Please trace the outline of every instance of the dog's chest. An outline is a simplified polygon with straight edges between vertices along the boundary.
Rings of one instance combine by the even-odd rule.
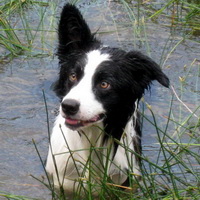
[[[104,163],[104,157],[106,147],[102,147],[104,135],[103,128],[103,124],[99,123],[98,125],[90,126],[78,131],[73,131],[66,127],[64,123],[61,123],[62,118],[59,117],[55,125],[52,136],[57,138],[52,138],[52,143],[56,141],[57,144],[53,144],[54,148],[54,155],[59,154],[56,156],[57,166],[60,170],[64,172],[64,177],[68,179],[73,179],[82,177],[86,177],[88,173],[88,169],[98,173],[102,170]],[[62,167],[65,166],[65,169]]]

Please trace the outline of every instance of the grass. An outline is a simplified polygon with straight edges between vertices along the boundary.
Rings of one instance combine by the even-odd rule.
[[[192,135],[189,134],[188,142],[182,142],[182,135],[187,134],[191,127],[185,126],[185,122],[181,124],[178,122],[173,120],[173,105],[171,100],[171,105],[169,105],[169,115],[166,116],[167,120],[164,127],[159,127],[158,122],[151,106],[145,103],[143,107],[147,107],[151,115],[148,118],[145,113],[141,113],[146,121],[152,124],[157,134],[157,160],[153,160],[144,154],[141,156],[142,162],[142,167],[141,165],[142,172],[141,181],[138,181],[133,174],[127,174],[131,178],[130,187],[123,187],[112,183],[108,176],[104,172],[104,177],[99,177],[95,170],[91,166],[93,161],[89,158],[86,165],[83,174],[80,175],[81,179],[79,180],[79,187],[74,196],[73,199],[93,199],[93,193],[97,192],[100,200],[107,199],[108,198],[126,200],[143,199],[163,199],[167,200],[174,199],[200,199],[200,172],[199,168],[200,164],[199,152],[197,148],[200,147],[199,141],[194,136],[195,134],[199,135],[199,122],[194,126],[192,128]],[[61,186],[60,193],[57,193],[50,180],[48,184],[44,183],[48,187],[52,194],[53,199],[66,199],[66,195],[63,191]],[[168,130],[171,123],[178,127],[175,134],[178,135],[178,140],[171,135],[168,134],[169,130]],[[90,153],[89,157],[93,154],[99,155],[100,149],[95,148],[91,145]],[[103,157],[109,158],[109,147],[106,151],[102,151],[107,153],[102,154]],[[126,152],[132,152],[123,143],[117,142],[124,148],[126,149]],[[110,160],[107,160],[107,164],[103,170],[103,172],[107,171]],[[195,113],[188,113],[187,120],[193,117]],[[88,170],[90,174],[88,179],[84,178]],[[40,156],[37,146],[35,146],[39,156]],[[93,180],[99,180],[99,183],[94,182]],[[85,186],[89,188],[89,190],[85,190]],[[71,155],[75,152],[71,151]],[[122,171],[122,173],[128,173],[123,171]],[[122,190],[126,188],[126,191]],[[48,111],[47,106],[46,109]],[[42,158],[41,161],[43,163]]]
[[[47,6],[49,10],[49,2],[26,0],[5,0],[1,1],[0,12],[0,45],[2,54],[0,58],[3,61],[7,60],[11,60],[15,57],[20,55],[35,56],[41,55],[41,54],[45,56],[47,54],[48,56],[52,55],[52,50],[46,48],[43,38],[46,37],[53,32],[56,32],[54,28],[51,24],[48,24],[48,28],[44,27],[44,22],[47,17],[51,20],[51,17],[48,17]],[[33,19],[37,21],[32,24]],[[41,41],[37,41],[39,37]],[[53,42],[49,42],[48,46],[49,45]],[[51,12],[55,12],[52,9]]]
[[[141,182],[134,178],[134,174],[127,174],[131,178],[130,187],[125,187],[126,191],[120,186],[112,183],[105,173],[103,177],[99,178],[95,173],[95,169],[91,169],[92,160],[88,160],[84,170],[91,172],[88,180],[83,178],[79,180],[79,189],[76,193],[73,199],[83,199],[80,193],[81,189],[85,195],[85,199],[93,199],[92,195],[93,191],[97,191],[100,199],[105,199],[109,198],[122,200],[147,199],[157,200],[161,199],[168,200],[180,199],[187,200],[196,200],[200,199],[200,160],[199,155],[200,139],[200,122],[199,113],[200,107],[198,104],[191,109],[184,102],[184,96],[188,93],[199,99],[199,83],[200,69],[198,57],[188,65],[184,65],[176,87],[171,88],[172,93],[167,115],[161,117],[154,109],[154,105],[149,105],[144,99],[141,108],[142,121],[144,125],[150,124],[156,134],[155,149],[156,159],[152,159],[148,154],[148,150],[141,155],[142,163],[142,176]],[[0,2],[0,41],[1,53],[0,62],[10,61],[17,56],[40,57],[52,56],[55,48],[56,20],[59,1],[39,1],[5,0]],[[137,48],[139,43],[145,50],[151,56],[151,45],[149,41],[148,26],[149,21],[159,22],[160,19],[165,20],[163,26],[171,27],[171,33],[163,48],[159,62],[163,68],[166,68],[168,61],[174,54],[177,48],[186,40],[190,40],[194,43],[200,44],[198,38],[193,36],[197,35],[200,28],[199,20],[200,16],[200,4],[198,1],[174,0],[164,1],[163,5],[155,3],[140,2],[136,5],[124,0],[119,0],[123,12],[126,13],[126,21],[121,22],[116,20],[116,15],[110,9],[110,14],[115,25],[115,29],[119,32],[124,30],[127,26],[131,27],[132,33],[134,40],[133,46]],[[51,193],[52,199],[65,199],[66,196],[61,187],[59,192],[55,189],[50,180],[43,182],[37,179],[48,188]],[[0,197],[7,199],[35,199],[32,198],[0,192]],[[105,154],[101,154],[101,157],[107,157],[107,164],[104,169],[106,172],[109,162],[109,149],[107,149]],[[100,149],[90,148],[90,154],[99,154]],[[33,142],[41,161],[43,167],[45,167],[37,145]],[[183,30],[177,41],[174,36],[179,29]],[[92,179],[99,179],[98,183],[94,183]],[[88,186],[89,190],[84,190],[84,185]],[[123,143],[118,144],[125,148]],[[48,109],[46,104],[46,111],[48,115]],[[31,23],[33,19],[36,19],[34,23]],[[111,29],[108,34],[114,32]],[[126,149],[127,153],[132,150]],[[174,70],[172,67],[168,70]]]

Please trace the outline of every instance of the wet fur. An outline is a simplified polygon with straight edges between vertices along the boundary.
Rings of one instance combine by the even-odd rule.
[[[98,177],[102,178],[103,175],[101,171],[105,166],[106,160],[102,154],[106,153],[106,148],[112,148],[109,156],[110,160],[107,172],[113,182],[119,184],[129,184],[128,175],[130,173],[140,174],[140,158],[131,152],[141,153],[141,135],[140,122],[138,114],[138,104],[145,90],[150,88],[151,81],[156,80],[165,87],[169,87],[169,80],[156,63],[150,58],[137,51],[126,52],[120,49],[104,46],[91,32],[87,24],[78,9],[70,4],[66,4],[63,9],[61,15],[58,30],[59,44],[57,53],[59,60],[60,69],[58,81],[55,83],[54,90],[61,100],[60,112],[55,122],[51,138],[49,152],[47,160],[46,169],[49,174],[53,176],[54,184],[59,187],[61,186],[68,191],[72,191],[78,187],[79,182],[77,181],[80,176],[89,177],[89,173],[88,169],[83,175],[83,169],[88,163],[88,159],[92,159],[92,163],[91,169],[95,171]],[[87,121],[96,119],[99,115],[103,115],[102,120],[90,124],[85,127],[70,127],[66,125],[66,118],[69,117],[73,120],[78,119]],[[63,107],[71,101],[77,108],[74,115]],[[92,153],[85,149],[90,149],[91,147],[104,148],[100,153],[96,151]],[[104,80],[110,84],[109,89],[103,89],[99,86]],[[69,79],[71,73],[76,73],[77,80],[73,82]],[[124,144],[130,150],[125,154]],[[123,145],[119,145],[119,140]],[[131,164],[128,162],[130,158]],[[102,167],[97,168],[97,165]]]

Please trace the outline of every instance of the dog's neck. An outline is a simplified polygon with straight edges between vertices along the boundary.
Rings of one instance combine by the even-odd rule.
[[[88,148],[89,147],[100,147],[102,144],[102,140],[105,134],[104,131],[103,123],[101,122],[96,124],[95,124],[91,126],[82,128],[81,130],[77,130],[77,132],[78,132],[80,136],[82,141],[83,141],[84,147]]]

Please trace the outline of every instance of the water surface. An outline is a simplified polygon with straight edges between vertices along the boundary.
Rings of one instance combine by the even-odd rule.
[[[45,175],[42,166],[32,141],[35,141],[43,160],[45,161],[48,149],[47,117],[44,103],[43,90],[45,94],[50,118],[50,127],[52,127],[55,116],[55,111],[58,106],[59,101],[51,89],[51,85],[56,78],[58,71],[58,62],[55,56],[39,57],[19,56],[8,63],[0,64],[0,161],[0,191],[42,199],[50,199],[50,192],[41,184],[30,175],[42,179]],[[80,7],[84,14],[93,31],[99,30],[99,38],[107,45],[120,47],[126,50],[139,50],[153,58],[156,62],[160,63],[163,70],[169,77],[178,94],[192,111],[199,105],[200,100],[199,79],[200,63],[199,59],[200,45],[193,40],[186,39],[182,41],[185,30],[173,31],[169,25],[171,21],[164,17],[155,21],[149,20],[139,28],[135,24],[131,24],[130,17],[125,10],[124,6],[116,2],[108,1],[98,1],[95,3],[80,3]],[[144,98],[152,106],[160,127],[165,127],[166,121],[166,116],[168,116],[170,102],[172,98],[171,91],[161,86],[157,83],[153,83],[151,94],[147,93]],[[157,145],[155,128],[145,120],[143,130],[143,146],[144,154],[152,159],[156,159]],[[46,36],[43,46],[48,47],[50,52],[55,52],[56,46],[56,32],[49,32]],[[180,112],[180,104],[175,97],[173,104],[173,110],[175,118],[183,117],[189,112],[183,106]],[[63,2],[61,1],[55,12],[49,15],[55,17],[60,12]],[[56,17],[53,22],[48,17],[47,22],[51,21],[52,23],[52,30],[56,30]],[[187,80],[182,89],[180,79],[187,75]],[[38,46],[41,45],[41,35],[38,35],[36,39]],[[44,28],[48,29],[48,24],[43,23]],[[147,116],[151,118],[150,114],[145,108]],[[27,10],[34,15],[31,17],[37,19],[31,10]],[[174,127],[171,127],[172,135]],[[33,24],[39,23],[35,20]],[[173,50],[175,44],[177,47]],[[142,19],[143,13],[140,14]],[[53,9],[49,7],[46,9]]]

